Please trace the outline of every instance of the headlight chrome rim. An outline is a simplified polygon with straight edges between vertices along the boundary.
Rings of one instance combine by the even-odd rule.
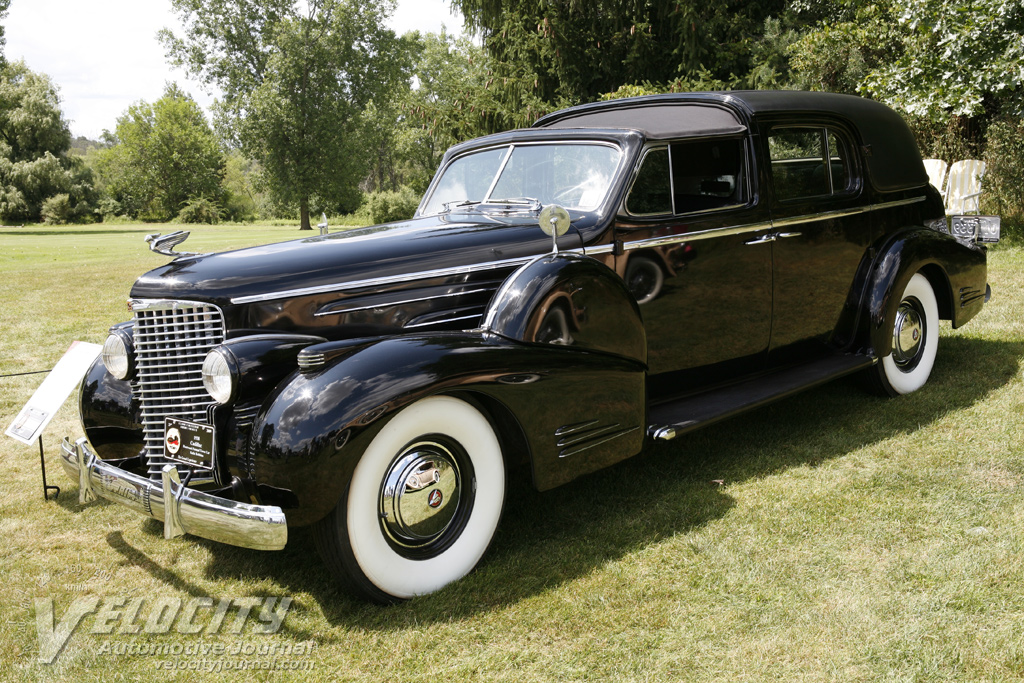
[[[228,352],[221,348],[215,348],[209,352],[203,362],[202,373],[204,387],[213,400],[220,405],[228,404],[234,399],[237,386],[237,374],[233,357]]]
[[[102,361],[108,372],[116,379],[124,381],[132,378],[135,372],[135,357],[133,340],[130,333],[121,329],[114,329],[104,342],[101,354]]]

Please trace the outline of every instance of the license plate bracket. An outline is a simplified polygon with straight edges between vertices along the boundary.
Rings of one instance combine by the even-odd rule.
[[[212,469],[215,431],[212,425],[202,424],[169,417],[165,419],[165,429],[164,446],[165,456],[170,460],[202,469]]]

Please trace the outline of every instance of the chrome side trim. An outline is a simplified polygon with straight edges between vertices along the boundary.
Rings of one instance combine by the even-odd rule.
[[[483,312],[482,309],[480,312],[475,314],[434,320],[427,322],[405,325],[403,329],[413,329],[452,323],[461,321],[474,320],[479,320]]]
[[[773,221],[773,228],[782,228],[823,220],[830,220],[882,210],[915,204],[925,201],[926,197],[920,196],[912,198],[853,208],[849,209],[790,217]]]
[[[659,247],[727,236],[739,235],[766,230],[770,230],[773,226],[771,222],[761,222],[752,224],[722,228],[718,228],[677,235],[644,239],[626,243],[622,246],[625,251]]]
[[[322,309],[314,314],[314,317],[320,317],[358,312],[369,310],[387,308],[389,307],[456,297],[473,294],[489,292],[494,290],[487,288],[476,288],[452,293],[402,300],[370,305],[351,307],[344,307],[343,304],[337,304],[338,308],[326,311]]]
[[[258,303],[299,296],[338,292],[457,275],[524,265],[533,260],[536,256],[493,261],[405,274],[338,283],[231,298],[231,304]],[[626,242],[623,246],[625,251],[663,246],[784,227],[821,220],[826,220],[918,203],[926,200],[924,196],[846,210],[813,214],[779,220],[722,228],[717,228],[681,235]],[[614,245],[602,245],[595,247],[565,250],[559,253],[573,253],[589,255],[609,253],[614,250]]]
[[[293,297],[328,293],[395,284],[438,277],[445,277],[523,265],[533,260],[536,256],[529,256],[440,269],[346,282],[337,283],[233,298],[230,303],[237,304],[257,303]]]
[[[180,485],[175,467],[169,465],[163,469],[161,479],[152,480],[118,468],[97,458],[84,437],[73,444],[65,437],[61,445],[60,463],[71,480],[78,479],[96,496],[118,503],[145,515],[165,521],[165,537],[169,538],[184,533],[236,546],[262,550],[278,550],[285,547],[288,534],[285,514],[280,507],[249,504],[217,496]]]
[[[910,198],[844,210],[805,215],[765,222],[729,227],[712,229],[677,235],[625,242],[622,247],[624,251],[659,247],[727,236],[737,235],[764,230],[777,229],[823,220],[828,220],[910,205],[925,201],[925,196]],[[614,251],[614,245],[601,245],[596,247],[584,248],[587,255],[610,253]],[[782,233],[774,237],[795,237],[800,233]]]
[[[637,426],[621,429],[613,433],[608,433],[605,431],[619,426],[617,424],[610,427],[600,430],[600,435],[596,431],[593,436],[586,439],[577,439],[573,440],[573,444],[561,449],[558,454],[559,459],[574,456],[593,448],[604,444],[613,440],[630,434],[641,428]]]

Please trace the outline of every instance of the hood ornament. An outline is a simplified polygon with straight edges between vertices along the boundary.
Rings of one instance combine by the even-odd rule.
[[[174,251],[174,247],[185,241],[189,236],[191,232],[179,230],[165,235],[158,233],[150,234],[145,237],[145,241],[150,244],[150,249],[155,252],[163,255],[175,257],[186,256],[195,256],[200,254],[189,252],[178,252]]]
[[[327,217],[325,212],[322,212],[321,217],[321,222],[317,226],[319,230],[320,235],[327,235],[329,226]]]

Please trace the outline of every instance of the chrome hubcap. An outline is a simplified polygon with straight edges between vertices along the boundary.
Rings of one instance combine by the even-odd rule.
[[[923,315],[919,304],[916,299],[907,299],[902,301],[897,311],[893,334],[893,358],[897,367],[907,373],[915,368],[919,360],[924,346],[926,332]]]
[[[439,551],[459,534],[468,508],[466,480],[459,462],[467,462],[457,446],[445,444],[440,440],[423,440],[409,445],[396,457],[384,478],[379,500],[379,512],[384,533],[393,547],[409,556],[417,556],[433,550]]]

